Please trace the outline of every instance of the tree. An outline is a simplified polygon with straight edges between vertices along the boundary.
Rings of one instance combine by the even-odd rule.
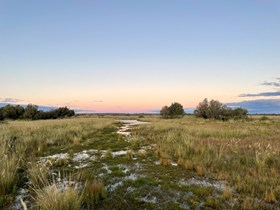
[[[2,108],[0,108],[0,121],[4,120],[3,113],[2,112]]]
[[[160,115],[164,118],[169,118],[169,107],[167,106],[163,106],[160,112]]]
[[[162,107],[161,111],[160,112],[161,116],[164,118],[171,118],[180,117],[184,115],[184,111],[183,106],[179,103],[175,102],[170,105],[172,106],[166,106]]]
[[[2,112],[4,120],[5,119],[17,119],[17,111],[15,107],[10,105],[6,105],[8,106],[3,107]]]
[[[182,116],[184,115],[184,111],[183,107],[180,103],[174,102],[174,104],[173,102],[169,108],[169,112],[171,112],[168,114],[172,117],[177,117]]]
[[[248,110],[246,109],[241,108],[237,108],[233,110],[233,113],[234,119],[247,119],[248,117]]]
[[[59,108],[51,111],[51,113],[52,117],[56,119],[57,118],[70,117],[75,115],[75,112],[66,107],[61,107]]]
[[[205,119],[209,118],[209,108],[208,99],[206,98],[201,102],[200,102],[198,106],[197,105],[195,112],[194,110],[194,115],[197,117],[201,117]]]
[[[211,100],[209,103],[206,97],[202,102],[201,101],[194,112],[194,115],[197,117],[201,117],[205,119],[210,119],[227,120],[232,118],[237,119],[246,119],[248,111],[245,109],[239,108],[233,109],[224,105],[218,101],[216,100]]]
[[[26,106],[23,116],[23,118],[28,119],[35,120],[35,117],[39,111],[38,110],[38,106],[36,105],[30,104]]]
[[[16,119],[22,118],[23,115],[25,110],[24,109],[22,106],[18,105],[17,105],[14,107],[16,111]]]
[[[225,107],[223,104],[216,100],[212,100],[209,102],[208,113],[209,118],[216,119],[221,119],[222,117],[223,111]]]

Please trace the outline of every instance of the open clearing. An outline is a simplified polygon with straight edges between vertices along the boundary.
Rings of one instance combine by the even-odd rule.
[[[64,192],[69,187],[77,188],[77,194],[85,195],[85,185],[89,182],[98,180],[103,187],[93,190],[93,200],[87,200],[84,196],[80,203],[80,209],[279,209],[280,203],[280,117],[270,117],[265,119],[255,117],[248,121],[230,121],[226,122],[197,119],[192,116],[186,116],[180,119],[172,119],[166,120],[155,117],[113,117],[109,116],[100,118],[96,117],[67,119],[63,120],[29,121],[11,121],[0,124],[1,158],[2,177],[0,177],[0,207],[7,209],[23,209],[21,200],[27,205],[28,209],[39,209],[40,205],[38,191],[53,186]]]

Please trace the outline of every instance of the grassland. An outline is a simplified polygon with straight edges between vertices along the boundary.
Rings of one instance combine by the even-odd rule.
[[[129,127],[131,135],[121,135],[116,132],[124,125],[115,120],[121,119],[138,118],[136,117],[96,117],[38,121],[6,121],[0,125],[0,166],[1,170],[0,183],[0,208],[7,209],[23,209],[24,205],[29,209],[204,209],[280,209],[280,117],[254,117],[247,121],[214,121],[199,119],[189,116],[179,119],[161,119],[157,117],[145,117],[138,120],[152,122],[148,124]]]

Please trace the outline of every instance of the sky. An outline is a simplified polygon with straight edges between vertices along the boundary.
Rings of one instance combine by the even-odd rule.
[[[58,107],[65,106],[75,109],[99,112],[148,112],[159,109],[174,102],[179,102],[187,109],[195,108],[197,104],[205,98],[218,100],[232,106],[241,106],[254,113],[280,113],[280,0],[274,0],[144,0],[36,0],[0,0],[0,103],[33,104]]]

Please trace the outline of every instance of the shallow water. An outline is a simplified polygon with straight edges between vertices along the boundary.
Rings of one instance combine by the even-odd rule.
[[[126,125],[121,126],[119,130],[118,129],[117,133],[123,135],[128,136],[132,133],[129,131],[131,128],[131,126],[140,125],[147,124],[151,124],[148,122],[144,122],[136,120],[119,120],[118,122],[124,123]]]

